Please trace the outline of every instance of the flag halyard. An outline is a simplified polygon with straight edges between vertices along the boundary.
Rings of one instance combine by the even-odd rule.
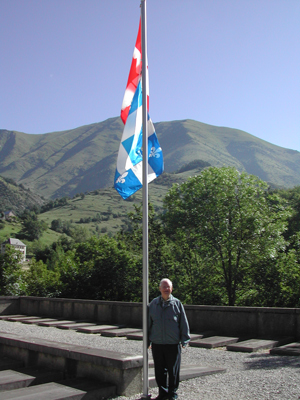
[[[143,155],[142,148],[142,135],[143,131],[142,116],[142,83],[141,74],[142,70],[141,35],[141,22],[140,20],[139,28],[128,80],[122,105],[121,114],[121,118],[125,125],[119,149],[116,172],[115,175],[114,186],[123,199],[127,198],[138,190],[143,187],[142,169],[143,171],[142,160]],[[162,173],[164,168],[163,163],[163,154],[157,138],[154,126],[148,112],[148,177],[147,181],[149,183]],[[147,94],[147,111],[149,109],[148,75],[147,73],[147,82],[146,86]]]

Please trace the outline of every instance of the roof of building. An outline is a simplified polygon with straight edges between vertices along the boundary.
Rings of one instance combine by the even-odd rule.
[[[7,239],[5,242],[2,243],[4,244],[17,245],[22,246],[26,246],[23,242],[18,239],[12,238]]]

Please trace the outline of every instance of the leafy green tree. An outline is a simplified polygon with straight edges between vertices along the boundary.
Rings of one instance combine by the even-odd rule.
[[[20,295],[24,293],[23,276],[22,265],[21,263],[22,255],[20,251],[14,249],[14,247],[6,244],[5,253],[0,255],[0,295],[3,296],[16,295]]]
[[[183,231],[186,243],[205,260],[209,258],[209,265],[214,264],[217,274],[222,277],[223,284],[226,289],[228,304],[233,306],[236,302],[237,298],[247,286],[247,275],[252,265],[265,258],[276,257],[277,253],[285,248],[285,244],[282,234],[286,228],[286,220],[289,214],[287,210],[277,196],[268,194],[268,188],[267,184],[255,176],[244,173],[239,173],[236,169],[229,167],[218,168],[212,167],[206,169],[198,176],[191,178],[186,182],[180,185],[175,185],[171,188],[164,201],[165,213],[164,219],[170,236],[174,237],[178,231]]]
[[[150,298],[157,296],[159,283],[162,278],[165,277],[172,279],[174,268],[174,254],[172,250],[171,242],[165,233],[164,228],[159,217],[155,215],[153,205],[149,202],[148,219],[149,265],[149,294]],[[143,216],[142,209],[142,205],[134,205],[135,211],[128,214],[129,222],[130,225],[128,230],[118,233],[117,238],[124,243],[134,256],[140,265],[140,273],[138,280],[141,289],[142,286],[143,240],[143,233],[142,220]],[[140,290],[140,295],[142,300],[142,294]]]
[[[135,291],[135,281],[138,274],[136,269],[137,265],[135,260],[127,249],[125,245],[112,238],[105,235],[100,237],[91,237],[87,242],[80,243],[76,246],[75,261],[78,267],[79,277],[78,283],[80,291],[80,297],[86,298],[106,300],[125,301],[136,300],[138,295]]]
[[[291,207],[292,212],[288,219],[288,228],[286,232],[285,231],[285,236],[287,240],[292,239],[293,235],[297,234],[297,232],[300,232],[300,186],[297,186],[292,189],[284,190],[283,189],[279,190],[275,190],[274,192],[279,194],[279,196],[286,200]],[[293,244],[293,240],[291,240],[291,244]]]
[[[58,270],[49,270],[45,264],[41,261],[37,261],[33,258],[31,261],[29,270],[24,272],[24,280],[26,295],[30,296],[49,297],[58,297],[61,289],[60,274]]]
[[[22,225],[22,228],[21,235],[26,237],[29,241],[37,240],[41,237],[44,231],[48,228],[46,223],[43,221],[39,221],[37,215],[34,211],[31,211],[25,210],[21,217],[20,217]]]

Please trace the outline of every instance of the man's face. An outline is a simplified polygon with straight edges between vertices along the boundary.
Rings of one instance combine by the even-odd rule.
[[[159,289],[164,300],[168,300],[172,292],[173,286],[172,288],[172,284],[169,281],[165,280],[163,281],[162,281],[160,286]]]

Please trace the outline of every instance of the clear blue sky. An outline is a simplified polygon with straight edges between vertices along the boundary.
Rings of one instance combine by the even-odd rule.
[[[209,124],[240,129],[274,144],[300,151],[300,0],[147,0],[148,22],[148,51],[150,82],[150,114],[153,122],[187,119],[192,119]],[[43,133],[68,129],[101,121],[119,114],[127,79],[137,32],[140,12],[140,0],[0,0],[0,128],[32,133]]]

